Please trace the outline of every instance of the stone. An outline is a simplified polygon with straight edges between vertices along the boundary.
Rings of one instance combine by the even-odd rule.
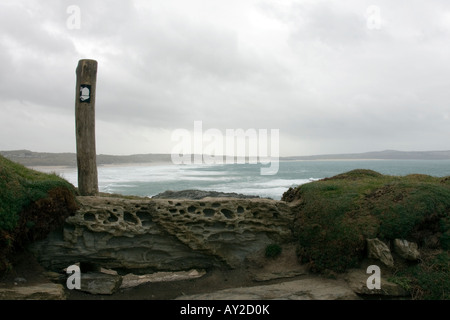
[[[383,242],[377,238],[373,238],[375,239],[367,239],[367,241],[368,257],[380,260],[383,264],[387,266],[392,267],[394,266],[394,261],[390,250],[388,246]]]
[[[362,269],[351,269],[346,273],[345,278],[349,286],[356,294],[365,295],[379,295],[387,297],[403,297],[411,295],[407,291],[397,284],[388,281],[384,275],[383,277],[384,272],[382,270],[380,280],[381,280],[380,289],[369,289],[367,285],[367,280],[371,275],[366,273],[366,270]]]
[[[189,271],[169,272],[157,272],[152,274],[142,275],[129,274],[124,276],[121,285],[120,289],[134,287],[146,283],[153,282],[157,282],[176,281],[194,279],[202,277],[207,273],[204,269],[199,271],[194,269]]]
[[[408,240],[395,239],[394,242],[394,251],[401,257],[407,260],[413,261],[417,261],[420,257],[420,252],[418,251],[418,247],[416,243],[407,241]]]
[[[108,269],[116,270],[123,275],[130,273],[145,274],[161,271],[183,271],[196,268],[207,269],[214,267],[236,268],[241,266],[248,255],[264,248],[271,243],[289,242],[293,240],[291,228],[292,214],[288,205],[283,202],[267,199],[209,198],[198,200],[176,199],[129,199],[117,197],[95,197],[86,196],[77,198],[81,207],[74,215],[67,218],[63,230],[54,231],[44,240],[35,242],[29,247],[44,268],[57,272],[77,263],[83,264],[87,263]]]
[[[122,283],[122,278],[120,275],[116,275],[101,273],[96,273],[81,273],[81,291],[86,292],[91,294],[106,295],[110,295],[116,292],[120,287]]]
[[[226,289],[210,293],[180,296],[175,300],[274,300],[272,299],[281,300],[359,300],[359,298],[348,286],[344,280],[338,280],[319,278],[308,278],[304,279],[288,281],[276,284],[239,288]]]
[[[0,300],[62,300],[66,299],[64,288],[61,284],[49,283],[42,283],[38,284],[23,286],[15,286],[11,288],[0,288]]]

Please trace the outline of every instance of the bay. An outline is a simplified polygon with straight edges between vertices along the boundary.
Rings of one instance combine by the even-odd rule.
[[[154,164],[98,166],[99,191],[103,192],[150,197],[167,190],[176,191],[190,189],[195,189],[211,191],[230,192],[267,197],[277,200],[281,199],[283,193],[292,187],[327,177],[329,177],[355,169],[369,169],[384,174],[401,176],[411,174],[425,174],[438,177],[450,176],[450,160],[313,160],[309,161],[280,161],[278,173],[274,175],[260,175],[260,168],[265,165],[257,164],[192,165]],[[77,187],[77,168],[42,168],[38,169],[47,172],[54,172],[66,179]]]

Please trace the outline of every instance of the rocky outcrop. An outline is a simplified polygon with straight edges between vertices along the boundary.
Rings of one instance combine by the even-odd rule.
[[[369,288],[366,270],[352,270],[336,280],[320,278],[309,273],[308,265],[299,263],[298,254],[298,242],[293,235],[293,206],[287,202],[258,198],[210,197],[195,199],[154,198],[150,199],[102,196],[98,197],[78,197],[79,209],[75,214],[67,218],[63,229],[52,233],[44,240],[36,242],[30,247],[39,260],[42,266],[59,274],[68,266],[79,263],[82,277],[82,291],[100,295],[111,295],[118,291],[166,277],[172,281],[177,279],[176,272],[185,272],[181,276],[187,279],[199,277],[215,267],[223,267],[244,271],[253,284],[276,281],[280,283],[234,289],[199,295],[178,297],[182,299],[312,299],[316,300],[353,299],[369,296],[397,297],[409,295],[401,287],[388,281],[383,271],[380,289]],[[376,238],[366,239],[368,258],[380,260],[389,269],[395,265],[389,246]],[[397,257],[417,261],[418,253],[416,244],[399,239],[393,245]],[[275,257],[267,256],[266,249],[269,244],[278,244],[281,253]],[[110,270],[112,274],[101,274],[102,268]],[[192,274],[192,270],[203,270]]]
[[[417,261],[420,257],[420,253],[419,253],[417,244],[413,242],[410,242],[406,240],[399,239],[395,239],[394,242],[394,249],[397,254],[404,259],[411,261]]]
[[[256,198],[260,198],[259,196],[247,195],[235,193],[227,193],[223,192],[211,191],[198,190],[194,189],[195,190],[186,190],[176,191],[168,190],[164,192],[158,194],[152,197],[154,199],[181,199],[198,200],[203,199],[208,197],[219,198],[217,197],[224,198],[224,197],[231,198],[243,199]]]
[[[380,240],[376,238],[372,239],[366,239],[367,243],[368,257],[380,260],[383,264],[389,267],[393,267],[394,265],[394,261],[391,252],[389,248],[385,243]]]
[[[80,208],[75,215],[67,218],[63,231],[53,232],[47,239],[34,243],[30,248],[37,256],[45,268],[59,272],[68,266],[79,262],[115,270],[121,273],[149,273],[157,271],[177,271],[197,268],[202,269],[218,266],[239,267],[248,255],[261,249],[273,242],[281,243],[292,241],[291,224],[292,218],[288,205],[283,202],[266,199],[208,198],[200,200],[172,199],[128,199],[112,197],[78,197]]]
[[[372,258],[380,260],[385,266],[392,267],[394,266],[394,259],[391,252],[390,247],[377,238],[372,239],[367,239],[368,258]],[[417,244],[403,239],[395,239],[393,245],[395,253],[401,258],[410,261],[418,261],[420,258],[420,253]]]

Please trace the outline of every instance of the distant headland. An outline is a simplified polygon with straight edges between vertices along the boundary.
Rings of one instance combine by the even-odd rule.
[[[301,156],[296,156],[280,157],[280,160],[287,161],[312,160],[450,160],[450,150],[442,151],[407,151],[386,150],[382,151],[375,151],[362,153],[332,154]],[[26,150],[12,150],[10,151],[0,151],[0,155],[20,164],[27,166],[59,166],[76,167],[76,153],[59,153],[37,152]],[[150,154],[116,155],[109,155],[101,154],[97,155],[97,166],[107,165],[134,164],[143,163],[172,163],[171,154]]]

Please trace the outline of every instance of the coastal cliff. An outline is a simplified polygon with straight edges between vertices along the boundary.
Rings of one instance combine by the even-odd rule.
[[[93,197],[79,197],[74,187],[55,175],[45,175],[11,162],[3,158],[1,164],[2,183],[1,240],[9,246],[3,246],[2,264],[8,263],[8,255],[27,247],[45,269],[61,274],[70,265],[79,264],[83,272],[105,269],[112,270],[120,275],[184,271],[194,269],[215,270],[241,270],[258,269],[255,279],[270,279],[274,277],[289,277],[299,274],[298,268],[305,268],[310,272],[333,278],[348,273],[348,277],[360,279],[354,291],[360,294],[383,294],[383,290],[368,291],[360,276],[366,277],[364,268],[369,264],[380,266],[402,296],[406,292],[414,299],[449,299],[450,275],[449,265],[450,231],[450,179],[419,175],[400,177],[383,175],[369,170],[356,170],[289,189],[280,201],[270,199],[204,194],[200,192],[168,193],[155,199],[106,194]],[[282,260],[276,260],[277,254],[286,255],[289,247],[289,271]],[[273,270],[267,274],[264,268],[277,262],[278,273]],[[363,267],[363,272],[352,272]],[[194,199],[186,199],[186,193]]]

